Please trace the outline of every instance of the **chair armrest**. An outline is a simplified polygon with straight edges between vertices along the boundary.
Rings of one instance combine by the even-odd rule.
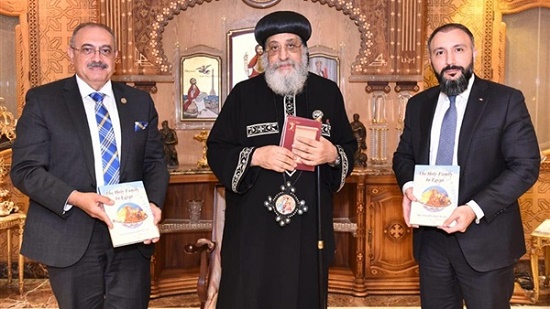
[[[199,275],[197,283],[197,292],[201,305],[205,303],[208,297],[207,293],[209,277],[209,256],[211,252],[215,249],[216,243],[208,239],[204,238],[199,238],[195,244],[186,244],[184,248],[184,252],[188,254],[200,254],[200,258]]]

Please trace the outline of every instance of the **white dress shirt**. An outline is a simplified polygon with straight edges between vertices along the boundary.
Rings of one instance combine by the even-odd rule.
[[[99,134],[97,126],[97,122],[95,116],[95,101],[90,97],[90,93],[97,92],[93,89],[77,76],[77,83],[83,100],[91,136],[94,155],[94,164],[97,186],[100,186],[104,185],[103,174],[103,170]],[[119,161],[121,157],[121,127],[111,82],[109,80],[98,92],[105,94],[103,101],[103,103],[109,113],[115,134]]]
[[[95,102],[89,95],[94,92],[100,92],[104,94],[103,103],[109,113],[114,130],[119,160],[121,159],[121,127],[117,108],[111,82],[110,80],[98,91],[97,91],[92,88],[77,75],[76,76],[77,84],[83,101],[89,129],[91,136],[93,150],[94,164],[94,168],[96,179],[96,185],[100,186],[104,185],[103,171],[103,167],[99,134],[97,126],[97,121],[95,117]],[[66,203],[64,207],[64,212],[69,211],[73,205]]]
[[[436,165],[437,150],[438,152],[440,133],[444,115],[450,105],[450,101],[447,95],[441,92],[440,92],[436,108],[433,119],[430,138],[430,144],[429,165]],[[467,89],[462,93],[456,96],[455,104],[457,111],[457,127],[455,133],[455,137],[453,155],[453,165],[458,165],[457,156],[458,143],[461,128],[470,93],[475,77],[473,74],[468,83]],[[484,217],[484,213],[479,205],[474,201],[472,200],[466,203],[474,212],[476,215],[475,223],[479,224],[479,220]],[[403,193],[409,188],[413,186],[413,181],[406,183],[403,187]]]

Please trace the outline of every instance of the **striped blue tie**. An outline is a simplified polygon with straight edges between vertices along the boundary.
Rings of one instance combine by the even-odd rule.
[[[89,95],[96,103],[95,108],[97,125],[99,134],[101,150],[104,184],[106,185],[119,183],[120,173],[120,165],[113,126],[108,112],[103,103],[104,93],[95,92]]]
[[[455,102],[457,96],[449,96],[450,105],[445,114],[442,123],[440,134],[438,150],[436,160],[436,165],[452,165],[453,161],[455,139],[457,120],[457,112]]]

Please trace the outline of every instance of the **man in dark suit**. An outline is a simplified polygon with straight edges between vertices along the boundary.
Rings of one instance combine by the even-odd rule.
[[[113,248],[108,230],[112,225],[103,208],[113,204],[110,199],[96,193],[97,186],[105,185],[101,143],[95,109],[100,100],[112,125],[115,148],[111,159],[118,162],[116,182],[143,181],[152,208],[155,223],[159,222],[168,182],[168,177],[158,125],[158,116],[151,98],[147,93],[119,83],[111,82],[110,78],[114,72],[117,48],[112,30],[102,24],[86,23],[76,27],[72,36],[68,53],[76,72],[75,76],[31,89],[27,94],[25,107],[17,125],[17,138],[13,146],[13,161],[11,175],[14,185],[29,196],[30,200],[21,253],[47,266],[50,282],[60,308],[147,308],[150,291],[150,258],[158,238],[137,244]],[[91,99],[95,91],[102,94],[103,100]]]
[[[405,222],[409,225],[411,201],[418,201],[412,193],[414,168],[416,164],[436,165],[438,149],[449,143],[455,146],[451,154],[452,165],[460,165],[459,197],[458,206],[446,221],[439,227],[415,227],[413,239],[414,256],[419,265],[422,308],[444,309],[449,308],[463,309],[463,301],[469,309],[491,309],[510,308],[509,302],[514,288],[514,264],[526,252],[519,206],[517,199],[537,181],[540,161],[540,153],[536,137],[522,93],[518,90],[477,77],[473,73],[473,65],[476,52],[472,33],[462,24],[448,24],[435,29],[428,41],[430,62],[440,84],[411,98],[407,106],[404,130],[393,159],[393,167],[398,183],[403,190],[403,211]],[[439,142],[445,114],[452,100],[456,106],[456,132],[452,134],[453,138]]]

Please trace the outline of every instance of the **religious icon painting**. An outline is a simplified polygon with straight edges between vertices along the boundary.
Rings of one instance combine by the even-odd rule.
[[[275,200],[275,204],[277,212],[283,215],[287,215],[292,213],[296,211],[296,201],[293,196],[292,196],[288,194],[282,194],[278,196],[277,196]]]
[[[291,182],[287,182],[280,186],[280,190],[274,197],[268,196],[268,197],[264,204],[267,210],[275,214],[275,220],[282,228],[291,222],[291,218],[297,214],[301,215],[308,211],[308,207],[304,200],[300,200],[296,195],[296,191]]]
[[[326,55],[317,54],[310,56],[309,66],[308,70],[311,72],[323,77],[331,80],[338,84],[339,84],[339,62],[337,58]]]
[[[179,94],[180,98],[179,115],[179,121],[214,121],[217,117],[221,109],[220,99],[221,95],[221,57],[211,55],[204,53],[198,53],[181,57],[180,64],[180,85]]]
[[[243,29],[232,30],[228,32],[227,36],[229,68],[229,74],[228,93],[239,82],[256,76],[264,72],[264,65],[262,62],[263,47],[256,42],[254,35],[254,28],[247,28]]]
[[[325,46],[317,45],[309,48],[310,57],[309,58],[309,65],[308,70],[313,73],[333,81],[339,85],[340,75],[339,59],[337,55],[337,51],[331,48]]]

